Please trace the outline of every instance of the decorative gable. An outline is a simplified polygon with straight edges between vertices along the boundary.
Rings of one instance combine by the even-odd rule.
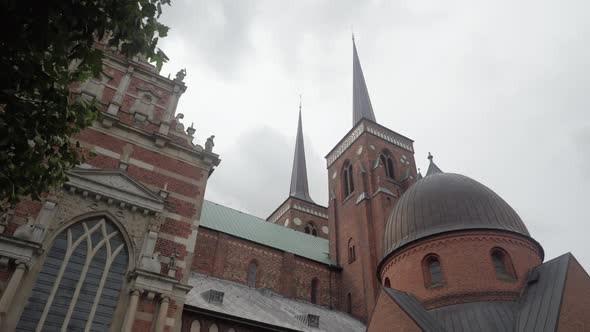
[[[124,171],[120,170],[88,169],[81,169],[77,168],[67,172],[68,180],[65,186],[70,188],[70,191],[80,191],[84,196],[93,195],[97,199],[105,199],[110,203],[116,203],[123,207],[127,207],[133,210],[141,209],[146,214],[150,212],[157,213],[162,212],[164,208],[164,201],[161,197],[133,179]]]

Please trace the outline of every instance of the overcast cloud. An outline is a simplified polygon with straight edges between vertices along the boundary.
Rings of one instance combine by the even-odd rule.
[[[184,113],[186,122],[195,122],[199,145],[211,134],[216,134],[215,151],[221,155],[222,162],[209,181],[206,198],[265,218],[288,196],[297,120],[298,95],[303,93],[303,123],[311,196],[318,203],[327,204],[327,177],[324,157],[351,127],[352,53],[350,34],[353,25],[360,57],[378,123],[415,140],[416,157],[420,167],[427,168],[426,154],[431,151],[443,171],[462,173],[483,183],[498,193],[519,213],[533,235],[545,248],[547,260],[570,251],[590,270],[589,210],[590,120],[590,26],[588,1],[341,1],[246,1],[212,1],[174,0],[171,7],[166,7],[163,19],[171,28],[169,36],[160,45],[171,59],[161,73],[174,75],[181,68],[187,67],[187,91],[180,101],[178,112]]]

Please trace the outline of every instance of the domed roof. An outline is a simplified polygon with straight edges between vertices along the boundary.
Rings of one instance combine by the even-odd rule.
[[[384,234],[384,256],[401,247],[411,242],[432,235],[452,231],[470,229],[492,229],[508,231],[518,233],[529,237],[529,232],[517,213],[498,195],[482,184],[468,177],[459,174],[443,173],[431,160],[431,165],[426,176],[418,181],[402,195],[389,217]]]

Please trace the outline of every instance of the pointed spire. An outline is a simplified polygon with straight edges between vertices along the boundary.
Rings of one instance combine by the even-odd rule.
[[[370,119],[368,120],[376,121],[369,96],[357,51],[354,36],[352,37],[353,43],[353,127],[363,118]]]
[[[430,162],[429,165],[426,176],[439,173],[444,173],[433,161],[433,157],[431,153],[429,152],[428,154],[428,158]]]
[[[290,195],[309,202],[314,203],[309,194],[306,166],[305,152],[304,145],[302,128],[301,105],[301,100],[300,98],[299,115],[298,126],[296,140],[294,157],[290,190]]]
[[[423,178],[423,176],[422,176],[420,168],[418,168],[417,180],[419,180]]]

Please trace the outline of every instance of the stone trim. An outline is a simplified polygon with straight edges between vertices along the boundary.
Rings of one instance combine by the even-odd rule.
[[[282,208],[279,212],[276,217],[274,217],[270,220],[272,223],[276,223],[284,214],[286,214],[291,207],[290,204],[288,204]]]
[[[452,242],[463,242],[488,241],[498,243],[508,243],[517,245],[528,249],[536,253],[539,257],[543,257],[542,253],[536,247],[526,240],[510,234],[497,233],[495,235],[493,230],[486,233],[481,232],[477,233],[458,233],[447,235],[443,235],[437,239],[427,239],[413,245],[401,251],[394,256],[392,256],[386,264],[381,266],[379,274],[379,278],[382,278],[385,273],[392,267],[400,261],[409,256],[427,251],[447,245]]]
[[[153,193],[148,189],[128,176],[124,171],[118,170],[82,169],[75,169],[67,173],[69,180],[64,186],[70,193],[82,195],[84,197],[92,197],[97,201],[105,200],[109,205],[117,204],[121,208],[127,208],[133,212],[140,210],[144,215],[160,213],[164,210],[164,200],[159,196]],[[107,181],[116,181],[127,184],[128,188],[116,187]],[[100,181],[96,178],[104,178],[107,182]]]
[[[30,264],[34,256],[40,255],[44,252],[40,243],[25,240],[17,238],[11,235],[4,234],[0,234],[0,264],[5,263],[9,263],[5,260],[10,259],[16,260],[26,264]]]
[[[296,204],[295,203],[293,207],[296,211],[297,210],[310,214],[311,214],[316,216],[327,220],[328,219],[328,215],[324,213],[322,213],[316,210],[310,209],[306,207]]]
[[[410,152],[413,152],[412,141],[409,139],[384,127],[369,121],[362,121],[357,127],[350,131],[326,157],[328,168],[365,132],[369,133],[395,145]]]
[[[520,292],[512,291],[488,291],[486,292],[464,292],[447,295],[423,302],[423,306],[428,310],[440,307],[471,302],[490,301],[516,301],[520,296]]]
[[[165,297],[179,298],[184,299],[185,295],[192,289],[192,286],[180,283],[176,278],[167,276],[141,269],[137,269],[129,274],[132,279],[132,283],[131,287],[150,293],[160,294]]]

